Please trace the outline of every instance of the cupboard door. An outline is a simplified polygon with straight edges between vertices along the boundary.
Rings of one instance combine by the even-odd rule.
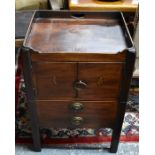
[[[62,63],[44,62],[41,62],[37,63],[32,63],[33,67],[33,77],[34,85],[36,89],[36,99],[39,100],[43,100],[62,99],[70,99],[75,97],[75,91],[73,87],[73,81],[77,80],[76,79],[77,74],[76,73],[76,63]]]
[[[78,80],[75,82],[74,87],[78,92],[78,97],[83,100],[101,100],[107,98],[118,98],[119,93],[120,89],[120,85],[122,77],[123,63],[79,63],[78,66]]]

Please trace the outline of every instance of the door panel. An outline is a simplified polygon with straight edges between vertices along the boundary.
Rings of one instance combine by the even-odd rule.
[[[57,63],[47,62],[41,63],[41,62],[39,63],[33,63],[33,68],[34,68],[33,72],[34,72],[33,76],[34,86],[35,84],[37,95],[36,93],[37,100],[42,100],[61,99],[67,99],[74,98],[76,93],[75,94],[75,90],[73,88],[73,81],[77,80],[76,79],[77,74],[76,73],[76,63]]]
[[[74,89],[78,90],[78,95],[79,99],[90,100],[101,100],[105,98],[117,98],[119,94],[120,88],[121,79],[123,64],[121,63],[79,63],[78,66],[78,78],[77,85],[79,81],[80,82],[86,84],[80,89]],[[78,85],[79,87],[81,86],[79,85]]]

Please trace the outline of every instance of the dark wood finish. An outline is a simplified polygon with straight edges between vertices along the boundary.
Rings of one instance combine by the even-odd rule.
[[[29,70],[28,75],[24,74],[24,77],[34,81],[27,81],[26,85],[32,85],[31,87],[36,89],[35,92],[36,98],[34,98],[32,106],[35,106],[34,100],[37,102],[36,107],[30,107],[32,111],[37,109],[38,122],[40,127],[68,127],[72,128],[79,127],[91,127],[96,128],[105,127],[109,127],[113,129],[112,141],[110,151],[112,152],[116,152],[118,146],[120,133],[125,111],[125,106],[134,64],[135,54],[135,50],[126,24],[123,16],[121,13],[99,12],[79,12],[73,11],[69,12],[65,11],[61,12],[37,11],[31,23],[24,41],[24,46],[28,48],[27,52],[29,56],[28,66],[23,66],[32,69],[33,75]],[[98,30],[100,26],[104,32],[102,37]],[[38,134],[33,130],[33,136],[37,138]],[[31,89],[28,93],[30,95],[33,93]],[[110,33],[118,31],[115,35]],[[69,108],[71,103],[73,109]],[[77,102],[82,102],[82,105]],[[77,103],[73,105],[74,101]],[[89,32],[94,35],[88,34]],[[84,38],[83,42],[80,41]],[[88,33],[86,26],[88,27]]]
[[[118,98],[119,91],[120,87],[121,76],[123,65],[123,63],[78,63],[80,64],[73,63],[45,62],[43,63],[32,63],[33,71],[33,77],[34,85],[36,88],[36,99],[39,100],[65,99],[73,99],[76,97],[81,100],[101,100],[107,98]],[[86,88],[80,90],[74,89],[74,83],[78,81],[79,80],[83,81],[87,84]],[[88,73],[92,72],[95,74],[90,74]],[[77,96],[75,91],[78,91]],[[78,76],[77,74],[78,71]],[[62,75],[63,72],[63,77]]]
[[[87,128],[94,128],[109,127],[113,128],[114,126],[114,118],[116,117],[117,107],[117,102],[111,101],[99,101],[101,102],[95,101],[80,101],[83,105],[84,106],[83,110],[75,112],[70,107],[71,104],[78,101],[37,101],[37,109],[39,120],[40,126],[43,127],[54,127],[65,128],[63,127],[70,128],[84,127]],[[76,116],[81,117],[83,118],[83,122],[81,122],[81,124],[76,126],[71,123],[71,119]]]
[[[36,94],[37,100],[43,100],[62,99],[70,99],[75,97],[75,91],[73,87],[73,83],[76,79],[76,64],[74,63],[59,63],[45,62],[43,63],[34,63],[32,64],[34,76],[34,83],[37,91]]]
[[[32,132],[33,144],[33,150],[39,152],[41,151],[41,143],[40,138],[39,127],[37,119],[36,109],[35,104],[35,96],[32,80],[32,74],[30,56],[29,49],[27,48],[22,47],[21,52],[22,52],[23,68],[24,82],[25,80],[26,90],[27,100],[30,113],[31,121]]]
[[[123,34],[118,21],[116,20],[109,19],[105,20],[101,19],[84,19],[86,20],[80,19],[66,19],[50,18],[46,19],[42,18],[44,19],[37,19],[33,22],[33,26],[31,28],[31,34],[27,39],[27,43],[26,41],[27,46],[31,47],[37,51],[39,51],[42,53],[58,53],[56,52],[63,53],[65,52],[70,53],[75,53],[79,52],[92,53],[103,53],[103,48],[106,53],[114,53],[112,52],[122,51],[127,48],[126,42],[124,39],[124,34]],[[42,30],[46,29],[46,31]],[[46,43],[50,42],[50,44]]]
[[[112,140],[110,150],[111,153],[116,153],[118,148],[119,140],[121,132],[122,125],[124,117],[125,112],[126,104],[127,99],[130,86],[130,84],[134,68],[135,58],[135,53],[134,48],[132,52],[131,50],[128,54],[127,52],[126,58],[126,62],[122,76],[123,78],[122,77],[122,82],[121,86],[122,85],[119,97],[118,112],[115,123],[115,127],[113,131],[112,138]]]
[[[27,46],[37,52],[42,53],[88,53],[115,54],[128,48],[133,45],[126,30],[124,23],[126,21],[120,20],[123,18],[121,13],[100,12],[87,12],[69,11],[71,12],[64,11],[58,12],[40,11],[35,14],[30,26],[25,40],[23,45]],[[62,17],[63,14],[63,19]],[[51,44],[46,44],[49,43]]]
[[[80,99],[87,100],[102,100],[108,98],[116,98],[117,100],[119,93],[120,89],[120,85],[123,65],[125,64],[121,63],[79,63],[78,66],[78,80],[84,81],[87,85],[86,88],[82,89],[83,90],[78,91],[78,96]]]
[[[48,62],[56,61],[61,62],[91,62],[89,61],[94,62],[123,62],[125,58],[126,52],[126,51],[118,53],[119,54],[106,54],[90,53],[67,53],[67,56],[66,53],[44,53],[40,54],[37,52],[32,52],[31,50],[31,55],[32,61],[43,62],[45,61]]]

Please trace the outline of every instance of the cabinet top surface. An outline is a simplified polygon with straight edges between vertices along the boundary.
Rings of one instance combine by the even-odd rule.
[[[54,18],[35,18],[31,24],[31,28],[25,40],[25,46],[30,48],[41,53],[116,53],[124,50],[128,48],[123,29],[122,29],[120,21],[111,18],[103,19],[97,18],[99,19],[87,18],[73,18],[56,18],[52,17]]]

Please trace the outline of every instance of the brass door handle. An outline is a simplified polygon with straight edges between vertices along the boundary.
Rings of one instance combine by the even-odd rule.
[[[71,118],[71,123],[74,125],[78,126],[83,122],[83,118],[81,117],[74,116],[76,117]]]
[[[72,103],[70,106],[71,110],[76,111],[74,112],[78,111],[81,111],[83,108],[84,107],[82,103],[78,102],[74,102],[76,103]]]
[[[79,91],[85,89],[87,85],[86,83],[81,80],[77,81],[74,83],[74,88]]]

